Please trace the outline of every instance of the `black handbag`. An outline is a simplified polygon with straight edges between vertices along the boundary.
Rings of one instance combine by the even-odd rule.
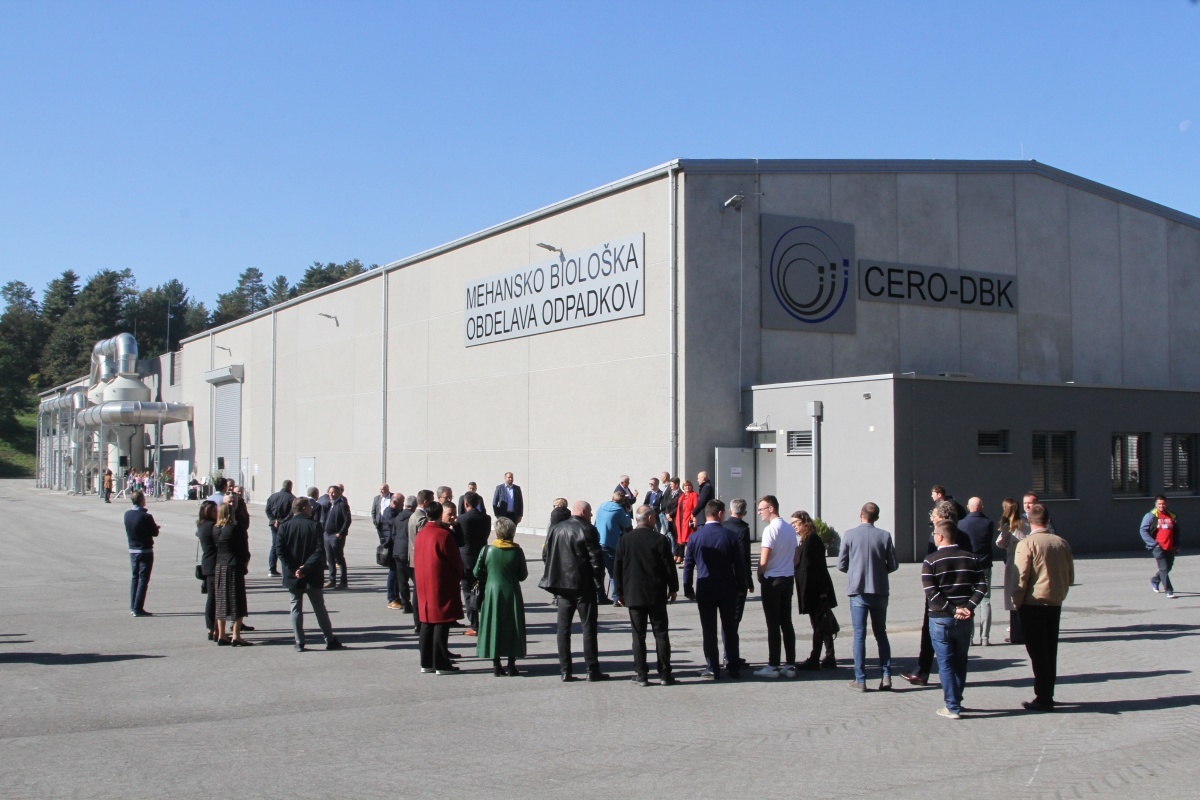
[[[203,569],[201,563],[199,563],[199,541],[197,544],[197,554],[196,556],[197,562],[195,566],[195,576],[200,582],[200,594],[207,594],[207,584],[206,577],[203,573]]]
[[[840,626],[831,608],[825,608],[818,618],[817,630],[823,636],[835,638],[840,630]]]
[[[376,562],[378,566],[385,567],[390,567],[392,560],[392,552],[391,545],[387,543],[382,543],[377,546],[376,555]]]

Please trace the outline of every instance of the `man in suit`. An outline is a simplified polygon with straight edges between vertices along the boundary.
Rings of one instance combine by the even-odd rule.
[[[472,481],[467,484],[467,491],[458,498],[458,514],[461,515],[466,513],[468,509],[466,505],[466,498],[468,494],[475,494],[478,499],[477,509],[482,513],[486,514],[486,510],[482,502],[482,497],[478,495],[478,491],[476,482]]]
[[[838,570],[847,574],[847,594],[850,599],[853,629],[854,680],[849,683],[851,689],[862,692],[866,691],[864,666],[866,626],[869,615],[872,631],[878,645],[882,674],[879,690],[891,690],[891,652],[886,630],[886,614],[890,590],[888,574],[897,570],[899,566],[890,533],[874,526],[879,516],[879,508],[874,502],[867,502],[860,511],[860,525],[844,533],[838,558]]]
[[[663,534],[668,538],[674,547],[676,537],[673,531],[673,525],[672,521],[675,516],[681,492],[678,479],[668,476],[663,485],[663,495],[659,505],[660,522]]]
[[[133,507],[124,514],[124,522],[127,538],[131,569],[130,600],[130,614],[135,617],[149,617],[154,615],[143,608],[154,561],[154,538],[158,536],[160,528],[146,509],[144,492],[136,489],[130,493],[130,499]]]
[[[660,505],[663,495],[658,478],[651,477],[649,481],[649,486],[643,501],[646,505],[650,507],[653,514],[653,527],[661,533],[660,522]]]
[[[327,650],[336,650],[344,648],[334,634],[322,594],[322,580],[325,551],[322,526],[311,518],[311,500],[305,496],[293,500],[291,517],[280,526],[278,555],[282,566],[282,584],[291,593],[290,616],[295,642],[294,649],[299,652],[306,650],[303,623],[303,598],[307,596],[325,640]]]
[[[968,514],[958,522],[958,528],[961,533],[958,543],[960,547],[974,554],[987,587],[974,613],[975,640],[982,646],[988,646],[989,642],[992,617],[990,594],[993,561],[992,556],[992,539],[996,529],[993,523],[984,513],[982,500],[978,497],[971,497],[967,503]]]
[[[412,605],[414,612],[414,632],[419,636],[422,631],[420,613],[418,602],[418,586],[414,558],[416,537],[428,520],[426,506],[435,499],[433,490],[421,489],[416,496],[416,505],[414,511],[409,517],[407,522],[408,544],[407,542],[408,561],[413,583],[412,596]]]
[[[403,610],[403,605],[400,601],[400,593],[397,576],[396,563],[394,559],[397,520],[402,512],[404,497],[402,491],[390,495],[379,512],[379,522],[378,526],[381,538],[381,543],[387,547],[388,556],[387,560],[388,568],[388,575],[385,588],[388,608],[394,610]]]
[[[278,548],[278,529],[281,523],[290,516],[292,503],[295,498],[292,492],[292,480],[284,480],[280,490],[274,493],[268,498],[265,509],[271,533],[271,544],[268,555],[269,569],[269,576],[279,577],[277,552]]]
[[[736,597],[746,580],[742,573],[742,556],[735,534],[723,526],[724,502],[711,499],[704,508],[705,523],[688,538],[685,553],[683,582],[685,597],[696,601],[703,633],[703,649],[707,666],[701,676],[707,680],[717,680],[721,676],[717,635],[717,620],[719,614],[727,659],[729,663],[728,675],[732,679],[740,678],[740,663],[738,629],[735,613]]]
[[[729,515],[722,524],[734,533],[737,539],[742,560],[744,582],[737,592],[735,603],[735,620],[740,628],[748,593],[754,591],[754,574],[751,561],[751,530],[749,524],[744,521],[747,511],[747,501],[742,498],[734,498],[729,505]],[[739,659],[739,669],[750,666],[745,659]],[[729,668],[728,655],[726,652],[726,668]]]
[[[523,516],[523,499],[521,487],[514,484],[514,476],[512,472],[505,472],[504,482],[496,487],[493,494],[492,505],[494,516],[498,518],[503,517],[511,520],[518,526]]]
[[[618,483],[614,490],[613,494],[620,493],[622,496],[620,503],[624,508],[627,513],[631,513],[633,504],[636,500],[638,492],[630,487],[630,477],[627,475],[621,475]]]
[[[583,631],[583,649],[589,682],[606,680],[609,676],[601,672],[598,656],[597,625],[597,599],[603,592],[604,568],[598,532],[591,522],[592,510],[589,502],[578,500],[573,504],[571,517],[552,526],[547,533],[543,554],[545,570],[539,586],[557,597],[557,643],[562,682],[574,681],[570,639],[572,624],[577,610]]]
[[[480,598],[476,597],[475,602],[471,602],[471,589],[475,582],[473,575],[474,568],[480,554],[487,545],[492,523],[491,517],[481,510],[482,500],[479,495],[472,491],[464,494],[461,500],[467,510],[458,517],[454,525],[458,530],[455,539],[461,539],[460,552],[463,568],[461,586],[468,627],[464,635],[473,636],[477,635]]]
[[[705,523],[706,507],[708,502],[714,499],[714,488],[707,471],[700,471],[697,477],[697,490],[696,508],[692,515],[695,520],[695,528],[698,529]]]
[[[674,601],[678,592],[678,579],[671,546],[655,529],[656,515],[652,506],[645,504],[636,509],[634,517],[636,527],[621,537],[617,545],[614,569],[617,601],[628,608],[632,631],[632,643],[635,671],[634,682],[640,686],[648,686],[646,632],[648,620],[653,631],[656,647],[658,675],[663,686],[676,683],[671,673],[667,604]]]
[[[393,520],[393,538],[392,542],[393,568],[396,578],[397,600],[403,612],[413,613],[412,596],[409,587],[410,575],[409,521],[417,508],[417,496],[406,496],[402,509]]]
[[[379,493],[373,498],[371,510],[371,520],[377,531],[377,534],[381,543],[383,542],[384,536],[381,524],[381,514],[390,504],[392,495],[389,484],[385,483],[380,488]]]
[[[350,511],[339,486],[335,485],[328,488],[329,506],[325,513],[323,525],[328,575],[328,582],[324,588],[335,589],[347,589],[346,563],[344,554],[345,542],[350,524]],[[341,576],[339,584],[337,570],[341,566]]]

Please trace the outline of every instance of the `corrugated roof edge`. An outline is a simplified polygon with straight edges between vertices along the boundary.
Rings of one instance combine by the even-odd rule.
[[[195,341],[358,282],[373,279],[382,272],[400,269],[459,248],[488,237],[628,188],[666,176],[673,169],[700,174],[731,174],[746,173],[773,174],[837,172],[930,173],[1024,173],[1037,174],[1079,189],[1200,229],[1199,218],[1036,161],[1004,160],[929,160],[881,159],[877,160],[729,159],[676,159],[535,210],[482,230],[287,301],[239,319],[181,340],[181,344]]]

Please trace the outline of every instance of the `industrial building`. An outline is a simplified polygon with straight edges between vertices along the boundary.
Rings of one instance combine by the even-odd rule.
[[[1137,521],[1164,489],[1185,518],[1200,510],[1194,471],[1200,377],[1200,219],[1035,162],[675,160],[185,340],[180,355],[180,397],[194,408],[194,439],[175,450],[202,478],[221,466],[262,498],[287,477],[302,486],[344,483],[352,504],[361,511],[383,480],[402,492],[476,480],[486,497],[510,470],[526,494],[525,529],[541,530],[555,496],[604,501],[622,473],[633,475],[636,489],[664,469],[691,478],[708,469],[722,498],[778,494],[785,514],[806,507],[840,531],[855,525],[863,501],[876,501],[904,559],[924,552],[930,485],[942,483],[961,500],[978,493],[995,518],[1002,497],[1039,489],[1061,531],[1080,552],[1137,548]]]

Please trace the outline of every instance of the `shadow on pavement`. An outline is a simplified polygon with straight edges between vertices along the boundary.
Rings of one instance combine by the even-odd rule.
[[[1200,705],[1200,695],[1192,694],[1166,697],[1072,703],[1056,703],[1054,714],[1076,714],[1081,713],[1104,714],[1117,714],[1142,711],[1159,711],[1177,708],[1186,708]],[[1005,709],[1001,710],[975,709],[964,707],[964,712],[971,718],[993,718],[1013,716],[1035,716],[1045,712],[1032,712],[1022,709]]]
[[[1064,628],[1060,630],[1060,638],[1062,642],[1078,643],[1129,640],[1167,640],[1200,634],[1200,625],[1176,624],[1139,624],[1136,625],[1081,629],[1070,629]]]
[[[1119,680],[1132,680],[1163,677],[1173,675],[1192,674],[1187,670],[1154,670],[1152,671],[1132,671],[1101,673],[1086,673],[1067,675],[1059,675],[1056,680],[1057,685],[1093,684]],[[968,686],[1015,687],[1032,686],[1032,676],[1002,680],[980,681],[972,681],[968,675]]]
[[[135,654],[61,653],[35,652],[16,652],[14,653],[0,653],[0,664],[13,664],[22,663],[35,664],[43,666],[62,666],[117,662],[129,660],[166,658],[161,655]]]

